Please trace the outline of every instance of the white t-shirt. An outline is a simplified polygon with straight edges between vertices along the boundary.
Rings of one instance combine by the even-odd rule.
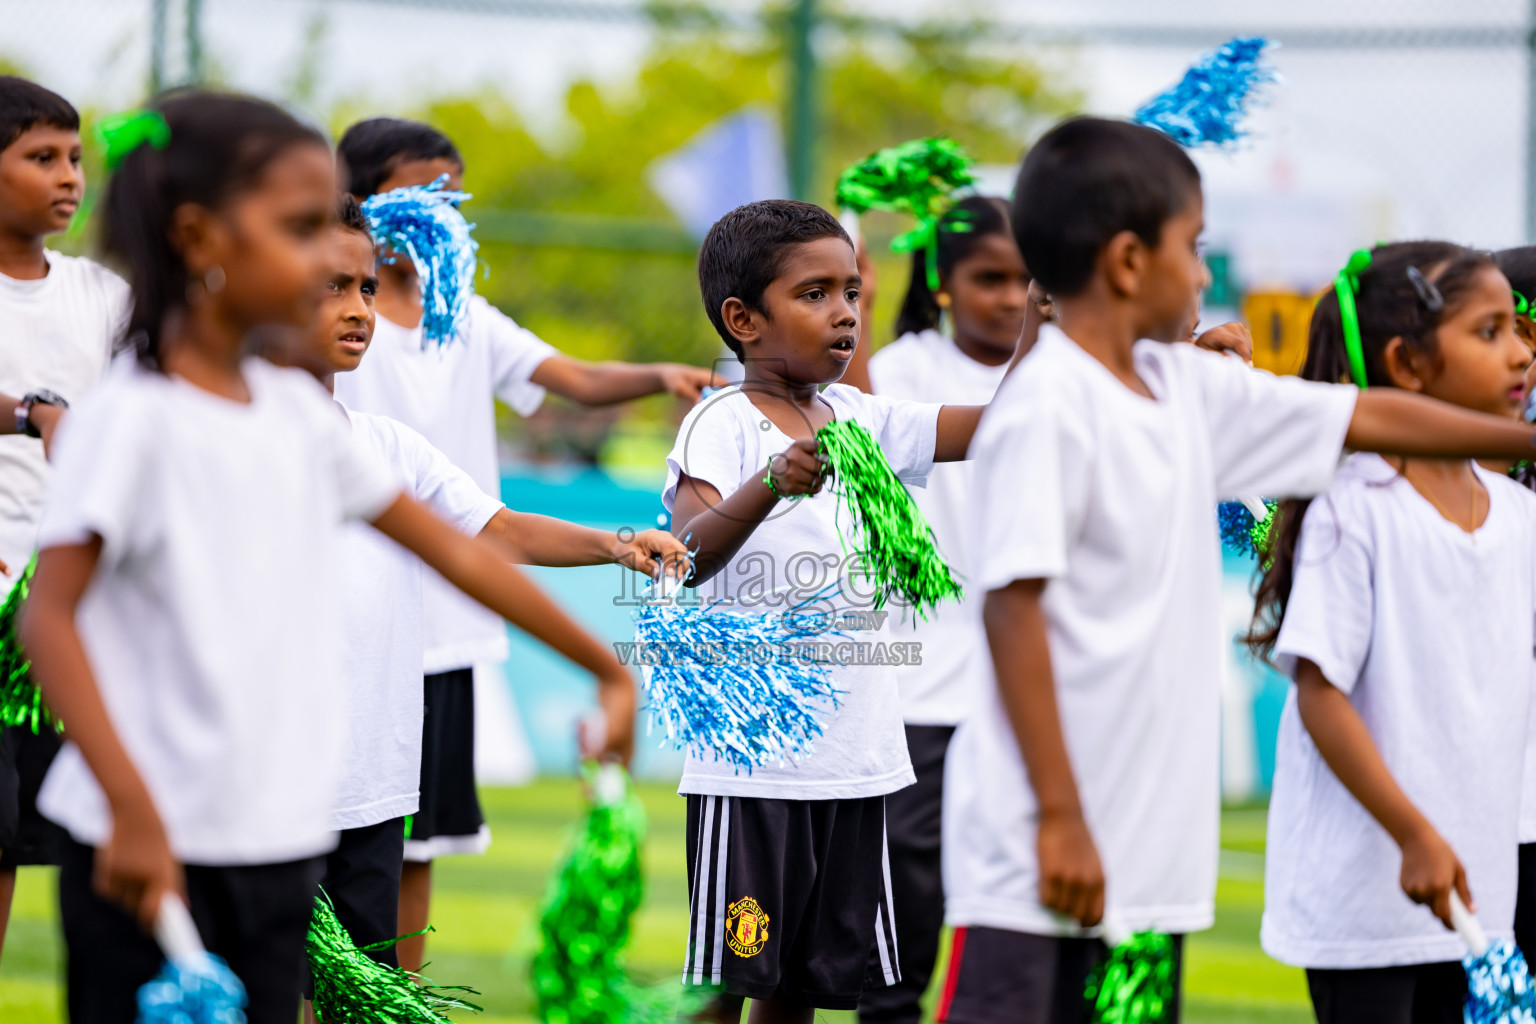
[[[248,358],[243,366],[252,401],[232,402],[123,358],[61,426],[39,544],[43,549],[103,538],[99,563],[77,612],[79,631],[114,728],[154,799],[176,856],[188,864],[223,865],[283,862],[322,853],[334,844],[332,820],[342,765],[345,713],[335,562],[342,521],[374,518],[401,494],[392,474],[352,434],[325,392],[309,375]],[[67,742],[46,776],[38,807],[82,843],[99,846],[111,832],[110,808],[78,749]]]
[[[442,346],[430,342],[424,349],[421,328],[406,329],[379,316],[368,355],[357,370],[336,377],[336,397],[349,409],[386,416],[412,428],[469,475],[488,496],[500,496],[494,401],[498,396],[520,415],[531,415],[540,405],[546,391],[528,380],[538,366],[557,351],[478,296],[471,299],[464,333]],[[480,661],[505,661],[509,653],[505,622],[427,569],[424,608],[425,670],[429,674],[468,667]]]
[[[981,621],[981,601],[969,589],[960,602],[945,602],[925,619],[906,616],[889,628],[921,644],[921,662],[897,668],[904,722],[922,725],[954,725],[960,722],[976,699],[987,648]],[[874,392],[903,399],[961,405],[982,405],[990,402],[1007,370],[1007,363],[991,367],[968,357],[950,339],[933,330],[905,335],[873,354],[868,366]],[[969,525],[974,467],[970,460],[934,465],[926,486],[913,495],[934,533],[938,549],[962,582],[972,560]]]
[[[415,813],[418,808],[423,714],[422,665],[422,581],[426,567],[417,557],[364,523],[343,526],[340,562],[344,678],[349,695],[349,722],[344,774],[332,824],[338,829],[356,828]],[[475,535],[504,507],[416,432],[390,418],[346,410],[355,436],[392,471],[403,490],[464,534]]]
[[[115,339],[120,335],[129,307],[128,287],[122,279],[93,261],[45,250],[50,272],[38,281],[16,280],[0,273],[0,392],[19,400],[27,392],[42,389],[53,390],[73,404],[81,400],[105,370]],[[44,501],[48,471],[41,440],[19,435],[0,436],[0,560],[10,565],[11,577],[0,576],[0,600],[8,592],[33,550]],[[0,414],[9,418],[14,410],[5,408]]]
[[[892,792],[915,782],[908,754],[892,664],[838,665],[831,676],[843,695],[808,757],[737,774],[729,763],[688,754],[678,792],[804,800],[864,798]],[[847,620],[847,610],[871,613],[870,586],[865,580],[849,580],[847,551],[853,550],[855,538],[840,534],[837,499],[828,487],[816,496],[781,502],[749,536],[729,564],[699,590],[703,601],[735,601],[742,614],[776,613],[810,598],[837,579],[842,581],[842,595],[816,605]],[[703,400],[685,418],[668,462],[663,504],[672,511],[681,473],[716,487],[723,500],[752,479],[760,479],[771,458],[794,443],[732,385]],[[922,486],[933,464],[939,406],[868,395],[852,387],[833,384],[821,393],[837,418],[859,422],[875,436],[897,476],[908,485]],[[847,643],[870,643],[868,661],[895,655],[892,643],[906,641],[886,630],[849,629]]]
[[[1330,484],[1353,409],[1356,389],[1275,377],[1188,344],[1136,343],[1135,368],[1157,400],[1137,395],[1054,326],[1046,325],[1036,346],[1000,387],[973,440],[975,563],[972,582],[978,596],[1022,579],[1047,579],[1043,602],[1062,729],[1086,817],[1106,873],[1108,903],[1131,928],[1183,932],[1209,927],[1213,918],[1218,847],[1220,685],[1225,643],[1220,624],[1221,555],[1215,515],[1217,500],[1247,494],[1314,494]],[[1041,934],[1076,934],[1079,929],[1038,902],[1037,803],[993,679],[977,712],[961,725],[950,748],[945,781],[944,876],[949,921]]]
[[[1480,918],[1491,937],[1511,938],[1515,904],[1521,778],[1536,640],[1536,498],[1513,481],[1478,469],[1491,501],[1486,522],[1471,536],[1447,520],[1380,456],[1362,453],[1350,456],[1333,487],[1308,508],[1298,545],[1293,586],[1275,651],[1277,666],[1293,675],[1299,658],[1315,663],[1330,683],[1349,696],[1397,784],[1461,858]],[[1459,960],[1465,947],[1426,907],[1413,904],[1399,886],[1401,858],[1397,844],[1328,768],[1302,723],[1293,687],[1282,713],[1270,810],[1262,943],[1266,953],[1288,964],[1317,968],[1367,968]]]

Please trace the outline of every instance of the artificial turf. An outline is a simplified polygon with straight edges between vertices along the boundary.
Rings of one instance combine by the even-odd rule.
[[[443,859],[436,867],[433,920],[436,932],[429,937],[427,974],[439,983],[473,985],[485,1012],[459,1018],[491,1024],[525,1024],[533,1009],[524,979],[532,926],[541,892],[570,826],[581,812],[581,796],[574,780],[547,778],[527,787],[482,790],[482,801],[495,838],[487,856]],[[1225,811],[1216,927],[1189,939],[1186,967],[1184,1020],[1190,1024],[1290,1024],[1311,1021],[1302,973],[1269,960],[1259,949],[1257,939],[1262,896],[1264,813],[1260,807]],[[665,786],[645,783],[640,789],[652,820],[646,861],[647,899],[637,918],[628,961],[635,975],[654,980],[672,979],[680,968],[686,929],[687,892],[684,865],[684,802]],[[23,868],[0,967],[0,1020],[8,1024],[62,1024],[61,959],[51,870]],[[851,1024],[853,1014],[826,1011],[818,1017],[830,1024]]]

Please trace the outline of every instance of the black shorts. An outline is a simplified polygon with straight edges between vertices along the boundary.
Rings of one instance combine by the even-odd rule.
[[[404,859],[416,862],[427,862],[444,855],[483,853],[488,848],[491,836],[482,814],[475,783],[474,746],[474,692],[473,669],[467,668],[426,675],[424,679],[424,715],[419,810],[406,819]]]
[[[333,905],[338,919],[355,945],[360,948],[385,943],[391,944],[364,951],[371,959],[390,967],[399,967],[398,955],[391,940],[398,936],[398,908],[403,846],[404,818],[395,818],[380,823],[343,830],[339,833],[337,848],[324,857],[324,872],[319,885]],[[312,994],[312,987],[306,987],[306,998]]]
[[[1459,961],[1367,969],[1308,969],[1306,973],[1309,991],[1318,1024],[1461,1024],[1467,991],[1466,972]]]
[[[206,947],[228,962],[247,990],[247,1024],[294,1024],[299,1010],[303,976],[304,942],[324,859],[317,857],[288,863],[229,867],[185,866],[190,911]],[[60,851],[59,902],[65,942],[68,1013],[71,1024],[121,1024],[137,1019],[136,998],[139,987],[157,975],[165,959],[157,944],[128,913],[98,898],[90,886],[95,850],[66,838]]]
[[[689,935],[683,975],[684,984],[721,986],[727,993],[762,1000],[776,993],[815,1008],[854,1009],[865,988],[892,984],[899,979],[885,831],[884,797],[815,801],[688,795]]]
[[[60,846],[68,839],[64,831],[37,811],[37,797],[44,778],[61,745],[59,735],[46,725],[34,733],[30,727],[13,726],[0,730],[0,871],[28,865],[59,864]]]
[[[1519,845],[1517,900],[1514,921],[1514,934],[1516,942],[1529,963],[1536,957],[1536,843],[1527,843]]]
[[[1107,949],[1099,939],[1041,935],[980,926],[954,928],[948,971],[934,1019],[951,1024],[1084,1024],[1087,1020],[1084,990],[1090,970],[1106,957]],[[1183,935],[1174,935],[1175,979],[1173,1000],[1165,1019],[1170,1024],[1177,1024],[1180,1016]]]

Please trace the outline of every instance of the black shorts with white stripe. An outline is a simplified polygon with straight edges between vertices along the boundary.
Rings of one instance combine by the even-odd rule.
[[[808,801],[689,794],[687,798],[690,920],[683,984],[718,986],[735,995],[762,1000],[776,993],[819,1009],[854,1009],[865,989],[893,984],[900,979],[886,842],[884,798]]]

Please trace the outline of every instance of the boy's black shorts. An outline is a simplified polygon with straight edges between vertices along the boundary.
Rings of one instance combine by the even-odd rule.
[[[884,797],[812,801],[695,795],[687,795],[690,920],[683,984],[722,986],[730,994],[763,1000],[776,992],[815,1008],[854,1009],[864,989],[892,984],[900,978],[886,845]]]
[[[207,949],[224,957],[247,989],[247,1024],[292,1024],[297,1018],[303,979],[304,945],[324,858],[316,857],[287,863],[217,867],[186,865],[185,876],[190,911]],[[66,947],[66,984],[69,1020],[74,1024],[124,1024],[137,1018],[136,995],[140,986],[158,975],[165,957],[152,937],[128,913],[99,897],[91,887],[95,850],[65,837],[61,850],[62,869],[59,878],[60,911]]]
[[[324,873],[320,883],[324,895],[331,901],[338,919],[355,945],[360,948],[388,942],[398,936],[398,910],[404,839],[404,818],[394,818],[387,821],[340,831],[336,849],[324,856]],[[396,947],[392,944],[364,951],[371,959],[390,967],[399,967]],[[305,990],[306,999],[312,997],[313,987],[310,981]]]
[[[36,800],[44,778],[61,745],[60,736],[47,726],[34,733],[30,727],[13,726],[0,729],[0,869],[13,869],[19,866],[59,863],[60,850],[67,837],[65,832],[38,812]]]
[[[1100,939],[1041,935],[981,926],[954,928],[948,971],[934,1018],[948,1024],[1086,1024],[1084,989],[1090,970],[1108,954]],[[1165,1019],[1170,1024],[1179,1024],[1183,936],[1174,934],[1175,976],[1174,994]]]
[[[404,859],[415,862],[429,862],[441,856],[484,853],[490,842],[490,832],[484,821],[476,787],[474,763],[475,718],[473,668],[464,668],[425,676],[422,758],[418,812],[406,819]]]

